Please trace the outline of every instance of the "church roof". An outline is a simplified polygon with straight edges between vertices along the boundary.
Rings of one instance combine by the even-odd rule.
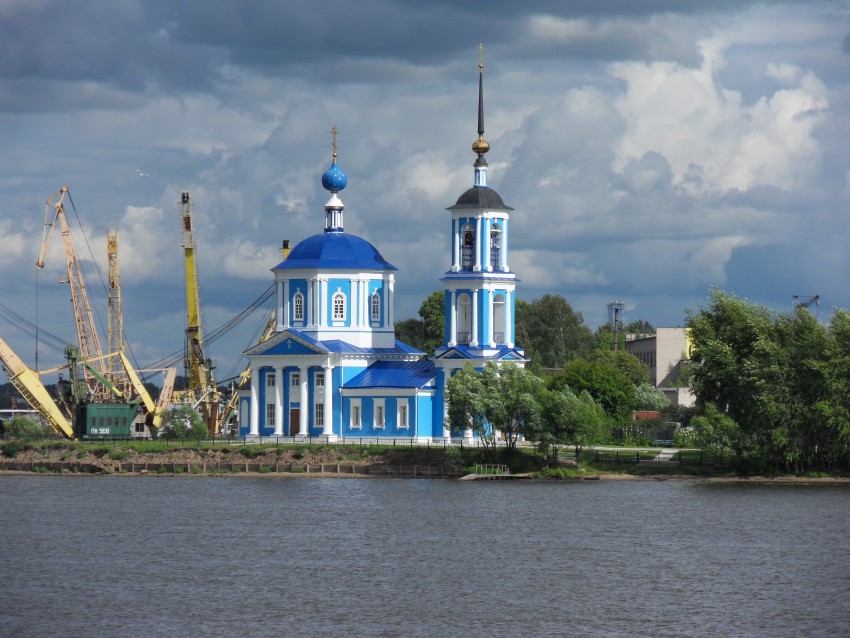
[[[506,205],[499,194],[490,187],[471,187],[457,199],[457,203],[446,210],[479,210],[502,211],[508,212],[515,209]]]
[[[383,356],[412,355],[423,355],[424,353],[401,341],[397,340],[392,348],[361,347],[338,339],[321,341],[314,338],[298,330],[290,328],[276,334],[266,341],[257,344],[246,350],[245,355],[292,355],[336,353],[343,354],[358,354]]]
[[[385,260],[376,248],[369,242],[355,235],[339,232],[324,232],[304,239],[292,250],[286,260],[275,266],[272,270],[315,269],[330,269],[387,270],[396,271],[397,268]]]
[[[378,361],[346,383],[343,388],[420,388],[434,386],[436,371],[433,361],[429,360],[410,362],[400,362]]]

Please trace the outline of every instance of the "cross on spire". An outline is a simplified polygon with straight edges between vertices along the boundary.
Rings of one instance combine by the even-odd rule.
[[[336,136],[339,131],[334,125],[330,131],[332,135],[333,154],[334,162],[337,157],[337,151]]]

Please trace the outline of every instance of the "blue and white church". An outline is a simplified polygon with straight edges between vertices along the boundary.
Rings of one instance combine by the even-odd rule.
[[[251,386],[239,396],[239,435],[254,437],[319,437],[330,441],[362,437],[410,438],[422,442],[448,439],[451,435],[445,423],[445,380],[470,361],[479,369],[488,361],[526,364],[527,358],[514,342],[516,276],[509,267],[510,214],[512,210],[488,184],[488,166],[484,157],[489,149],[483,129],[483,62],[479,67],[478,137],[471,147],[476,154],[473,185],[449,208],[451,219],[449,269],[441,279],[445,296],[445,339],[432,358],[395,338],[393,304],[396,267],[386,261],[371,243],[344,230],[342,192],[347,187],[347,177],[337,163],[336,131],[334,127],[332,166],[322,176],[322,186],[331,194],[324,208],[324,230],[299,242],[272,271],[276,287],[276,324],[273,336],[245,351],[251,370]]]

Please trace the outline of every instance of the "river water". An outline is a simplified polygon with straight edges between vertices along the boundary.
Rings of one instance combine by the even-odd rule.
[[[463,482],[440,480],[279,478],[275,477],[88,477],[0,476],[0,636],[394,636],[417,637],[492,636],[751,636],[850,636],[850,486],[708,484],[700,481]]]

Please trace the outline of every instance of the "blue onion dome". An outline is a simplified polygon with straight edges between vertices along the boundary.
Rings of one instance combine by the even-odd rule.
[[[327,190],[331,192],[338,192],[344,189],[347,184],[347,176],[339,167],[335,160],[331,166],[322,176],[322,186]],[[336,158],[336,154],[334,154],[334,161]]]

